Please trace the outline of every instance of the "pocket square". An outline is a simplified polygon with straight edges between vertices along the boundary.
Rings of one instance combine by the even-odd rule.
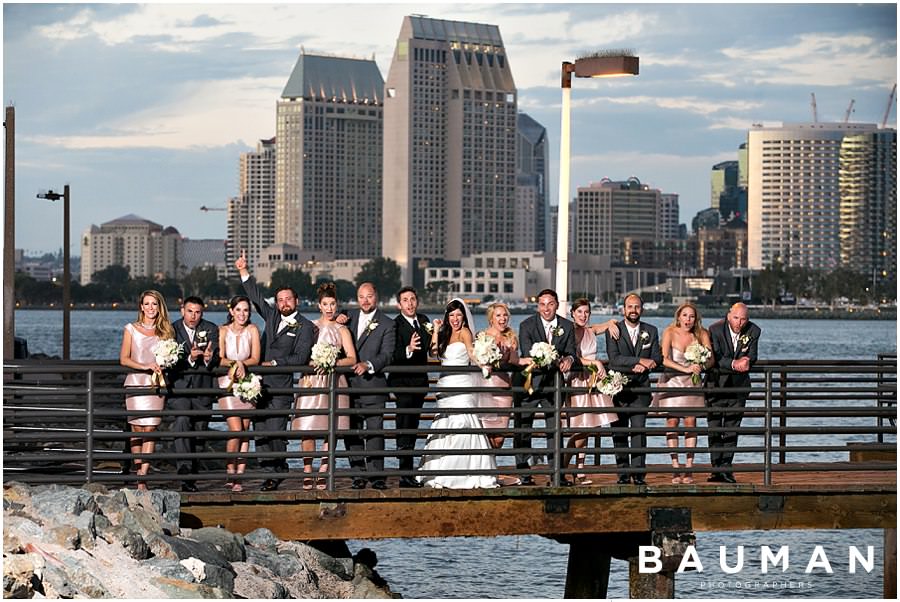
[[[293,337],[296,337],[296,334],[291,332],[289,332],[288,331],[287,336]]]
[[[643,344],[642,349],[647,349],[651,347],[651,345],[652,344],[648,343],[644,345]]]

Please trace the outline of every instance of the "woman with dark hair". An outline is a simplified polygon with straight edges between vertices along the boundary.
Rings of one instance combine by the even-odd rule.
[[[316,343],[320,348],[326,344],[332,346],[337,355],[333,364],[329,367],[317,366],[315,374],[304,376],[299,386],[306,388],[328,388],[328,372],[335,366],[352,366],[357,363],[356,353],[351,333],[347,327],[336,322],[338,311],[336,287],[334,283],[328,282],[320,285],[317,292],[320,317],[313,322],[318,329],[318,337]],[[312,475],[314,459],[312,453],[316,451],[316,439],[313,435],[301,438],[301,449],[308,454],[304,459],[304,476],[303,489],[311,489],[314,485],[318,489],[326,489],[325,477],[321,476],[314,482]],[[325,414],[304,414],[297,412],[292,422],[291,430],[324,431],[329,430],[329,416]],[[295,403],[298,410],[327,410],[329,406],[329,395],[324,393],[297,396]],[[345,430],[349,429],[349,415],[344,414],[337,417],[336,430]],[[350,404],[348,394],[337,395],[339,409],[348,409]],[[329,468],[327,459],[324,455],[320,461],[319,474],[327,473]],[[346,375],[340,374],[337,378],[336,387],[343,388],[348,387]],[[323,453],[328,451],[328,440],[326,435],[322,448]],[[318,357],[315,346],[312,355],[312,366]]]
[[[699,375],[706,368],[710,367],[714,362],[711,351],[705,366],[688,362],[685,355],[691,345],[697,343],[711,350],[713,345],[708,331],[702,327],[700,313],[692,303],[684,303],[676,309],[674,322],[663,331],[661,346],[665,371],[660,374],[657,385],[658,389],[675,389],[671,392],[660,392],[655,394],[652,405],[661,408],[689,408],[696,407],[699,414],[705,406],[705,400],[703,394],[683,394],[676,390],[680,388],[696,388],[700,382]],[[678,447],[679,432],[675,430],[683,416],[685,428],[696,428],[696,416],[679,413],[667,414],[667,428],[674,429],[666,433],[667,447]],[[673,483],[692,484],[694,480],[690,472],[680,474],[675,472],[672,479]],[[696,447],[697,433],[693,432],[684,434],[685,447],[690,448]],[[676,471],[681,468],[678,453],[671,453],[672,466]],[[694,453],[688,451],[684,468],[693,468]]]
[[[125,387],[140,387],[144,388],[164,384],[162,369],[157,362],[154,351],[155,346],[162,340],[175,340],[175,333],[169,319],[166,305],[162,294],[154,290],[148,290],[141,293],[137,319],[133,322],[126,324],[120,349],[120,365],[140,371],[128,374],[124,383]],[[161,411],[164,407],[165,397],[161,395],[126,395],[126,409],[136,411],[150,410]],[[161,416],[128,417],[133,433],[153,432],[161,422]],[[130,438],[131,454],[152,454],[155,449],[155,439],[137,436]],[[133,459],[135,472],[139,476],[144,476],[149,472],[150,464],[147,459]],[[139,480],[137,487],[141,490],[147,490],[146,484]]]
[[[249,298],[243,295],[236,295],[228,302],[228,316],[225,323],[219,332],[220,365],[230,367],[228,375],[218,378],[219,388],[228,389],[247,374],[247,367],[259,364],[261,355],[260,333],[257,327],[250,322],[251,306]],[[249,447],[249,437],[227,439],[226,447],[229,457],[226,463],[226,472],[228,476],[225,486],[235,492],[243,491],[239,480],[246,467],[246,459],[239,455],[248,453]],[[218,398],[219,409],[224,410],[250,410],[255,408],[255,404],[244,400],[234,394]],[[250,416],[225,415],[229,430],[233,432],[249,431],[251,422]]]
[[[491,445],[486,436],[480,433],[439,432],[443,430],[478,430],[482,428],[478,415],[471,413],[439,414],[431,424],[432,433],[428,437],[419,470],[444,473],[454,470],[454,474],[421,475],[416,478],[429,487],[463,489],[497,487],[496,476],[481,474],[477,475],[467,474],[466,471],[496,470],[495,458],[489,454],[476,454],[478,450],[491,450]],[[431,346],[432,354],[440,358],[442,366],[467,366],[475,364],[473,357],[472,315],[462,300],[457,298],[449,302],[442,320],[435,320]],[[437,405],[439,410],[473,409],[478,407],[478,395],[468,392],[452,391],[440,392],[441,387],[466,388],[475,386],[475,376],[481,381],[481,374],[465,373],[443,373],[438,382]],[[441,451],[464,450],[471,451],[470,455],[443,455]]]

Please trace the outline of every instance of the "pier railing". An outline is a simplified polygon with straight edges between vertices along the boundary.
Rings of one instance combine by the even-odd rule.
[[[259,374],[291,372],[297,375],[292,388],[270,390],[275,394],[328,394],[330,402],[328,410],[303,410],[303,415],[327,414],[329,428],[318,431],[227,431],[225,415],[258,418],[275,415],[295,416],[295,409],[197,410],[125,411],[123,381],[128,371],[112,362],[24,360],[4,364],[4,479],[40,483],[132,483],[139,478],[128,470],[134,459],[148,460],[155,469],[141,480],[152,482],[223,481],[225,462],[236,454],[224,451],[227,438],[283,437],[289,441],[287,452],[261,452],[251,447],[243,480],[271,478],[272,474],[255,468],[256,461],[283,457],[292,467],[291,478],[299,477],[303,457],[314,456],[329,463],[325,476],[328,489],[335,489],[339,477],[383,478],[435,474],[416,470],[404,472],[392,467],[400,455],[414,455],[417,465],[426,436],[439,432],[428,428],[436,413],[502,414],[512,416],[508,427],[458,430],[452,432],[505,436],[504,446],[476,452],[495,456],[497,469],[465,472],[513,477],[545,475],[554,487],[581,471],[596,475],[642,472],[616,466],[612,454],[619,451],[648,453],[648,473],[709,473],[708,453],[725,449],[704,444],[710,432],[734,430],[707,426],[705,416],[724,410],[699,407],[663,410],[667,416],[697,416],[698,426],[669,429],[658,408],[615,408],[619,415],[647,413],[648,447],[623,449],[612,445],[613,434],[634,434],[634,429],[605,426],[589,429],[571,429],[566,422],[567,396],[587,391],[569,386],[558,376],[544,388],[553,403],[538,409],[481,405],[474,409],[436,409],[435,394],[456,392],[498,394],[494,387],[439,388],[433,376],[453,372],[477,372],[479,368],[388,367],[387,372],[429,372],[432,376],[428,387],[366,389],[366,393],[428,392],[424,409],[397,409],[391,400],[386,409],[338,409],[338,395],[359,393],[352,388],[339,388],[334,373],[322,389],[296,387],[310,368],[253,367]],[[762,473],[764,484],[771,484],[774,473],[807,470],[811,463],[819,470],[896,470],[896,461],[880,461],[896,450],[897,355],[883,355],[871,360],[766,360],[755,365],[747,405],[724,411],[743,415],[733,471]],[[382,472],[362,472],[349,468],[350,452],[341,445],[346,434],[383,435],[389,443],[384,451],[366,451],[367,457],[384,456],[386,467]],[[161,428],[139,436],[158,440],[155,453],[145,456],[130,453],[128,418],[143,415],[162,416]],[[338,415],[369,415],[383,412],[386,426],[381,431],[337,430]],[[173,432],[169,427],[175,416],[190,416],[211,426],[203,431]],[[666,432],[698,434],[697,447],[666,447]],[[195,438],[198,451],[190,458],[174,452],[172,442],[175,437]],[[398,430],[394,421],[398,413],[422,413],[419,429]],[[562,455],[584,453],[596,460],[584,469],[561,465]],[[669,467],[669,453],[695,453],[693,469]],[[188,477],[175,473],[174,464],[179,459],[196,459],[202,470]],[[221,388],[168,390],[169,396],[222,396]],[[879,460],[848,463],[851,447],[863,444]],[[417,450],[397,451],[392,444],[400,434],[417,434]],[[328,451],[304,452],[299,448],[302,437],[329,441]],[[567,447],[567,440],[575,433],[586,433],[594,443],[582,448]],[[511,446],[514,433],[532,433],[534,447],[518,448]],[[539,460],[532,469],[516,469],[515,454],[528,454]],[[700,386],[695,389],[678,389],[681,393],[712,394],[737,390]],[[520,428],[519,416],[537,411],[534,428]],[[129,394],[161,394],[166,390],[129,388]],[[577,409],[578,413],[610,412],[610,408]],[[471,450],[447,450],[440,454],[472,454]],[[635,392],[657,392],[654,375],[652,386]],[[520,387],[506,390],[510,395],[523,393]]]

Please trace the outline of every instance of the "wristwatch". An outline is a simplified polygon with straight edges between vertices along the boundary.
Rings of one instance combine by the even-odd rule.
[[[270,365],[274,367],[277,366],[277,361],[275,360],[270,360]]]

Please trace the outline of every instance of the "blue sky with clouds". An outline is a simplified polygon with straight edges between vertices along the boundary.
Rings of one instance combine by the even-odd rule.
[[[61,246],[62,209],[34,196],[38,190],[72,185],[72,254],[80,254],[79,239],[84,229],[131,212],[177,229],[190,238],[225,238],[225,212],[200,212],[200,206],[220,207],[238,191],[238,154],[275,133],[275,105],[300,51],[375,59],[385,77],[404,15],[415,13],[443,19],[481,22],[499,25],[519,93],[519,108],[547,127],[551,141],[551,192],[556,200],[560,111],[559,64],[594,49],[631,48],[641,57],[639,77],[610,80],[577,80],[573,87],[573,189],[604,177],[619,179],[635,176],[654,187],[680,195],[682,223],[709,204],[709,167],[733,158],[751,123],[811,122],[810,92],[817,97],[819,121],[842,121],[851,98],[856,101],[851,121],[881,123],[897,73],[897,8],[895,4],[306,4],[3,4],[3,100],[16,106],[16,246],[33,252],[56,250]],[[887,126],[896,127],[896,100]]]

